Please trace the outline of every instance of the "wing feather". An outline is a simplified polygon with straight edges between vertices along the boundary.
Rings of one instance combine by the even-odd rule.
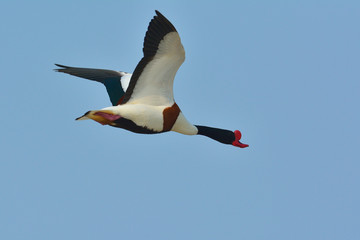
[[[178,33],[173,25],[159,12],[155,11],[157,15],[151,20],[145,36],[143,50],[144,56],[138,64],[132,76],[128,87],[123,99],[122,104],[129,103],[142,103],[152,105],[166,105],[170,106],[174,103],[173,90],[173,82],[177,71],[185,59],[185,52]]]
[[[58,64],[54,64],[61,68],[54,71],[66,73],[71,75],[99,82],[104,84],[108,93],[110,100],[114,106],[118,105],[121,101],[121,99],[125,93],[125,92],[128,87],[129,81],[131,77],[131,74],[124,72],[109,70],[103,69],[85,68],[71,67]]]
[[[63,65],[58,64],[54,64],[59,67],[61,68],[54,71],[66,73],[71,75],[99,82],[104,83],[105,80],[109,78],[117,78],[119,79],[126,74],[125,72],[121,72],[117,71],[103,69],[85,68],[71,67]]]

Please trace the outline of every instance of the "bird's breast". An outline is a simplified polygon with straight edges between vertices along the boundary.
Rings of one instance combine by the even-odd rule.
[[[180,113],[180,109],[176,103],[171,106],[156,106],[140,104],[131,104],[119,105],[116,110],[117,114],[118,114],[124,118],[130,120],[140,127],[144,127],[151,130],[155,132],[163,132],[170,131],[174,125]]]

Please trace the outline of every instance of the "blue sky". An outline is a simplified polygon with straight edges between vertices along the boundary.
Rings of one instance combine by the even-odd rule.
[[[360,3],[355,1],[86,1],[4,1],[0,3],[0,80],[1,133],[0,188],[0,239],[157,239],[255,239],[360,239],[359,149],[360,55]],[[89,110],[102,108],[110,105],[105,88],[99,84],[52,71],[55,63],[83,67],[104,68],[132,72],[142,55],[142,43],[146,29],[157,8],[177,27],[186,51],[186,60],[176,76],[174,88],[176,101],[189,120],[198,124],[243,131],[243,143],[251,144],[249,148],[241,149],[219,143],[201,136],[184,136],[174,132],[151,136],[134,134],[120,129],[102,126],[92,121],[75,122],[75,118]]]

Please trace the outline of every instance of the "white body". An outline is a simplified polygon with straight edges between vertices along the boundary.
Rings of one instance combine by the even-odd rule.
[[[164,121],[163,114],[164,109],[168,108],[170,106],[157,106],[142,104],[132,104],[127,103],[127,104],[109,107],[100,110],[109,110],[115,114],[121,116],[134,122],[137,126],[145,127],[154,131],[161,132],[163,128]],[[181,111],[176,121],[171,130],[180,133],[188,135],[193,135],[197,134],[197,128],[188,121],[185,117]]]

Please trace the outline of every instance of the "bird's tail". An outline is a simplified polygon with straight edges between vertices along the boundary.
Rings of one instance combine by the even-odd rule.
[[[109,110],[94,110],[86,112],[84,115],[83,115],[75,119],[76,120],[86,120],[91,119],[103,125],[108,125],[112,123],[114,121],[120,118],[121,118],[121,116],[114,113],[113,111]]]

